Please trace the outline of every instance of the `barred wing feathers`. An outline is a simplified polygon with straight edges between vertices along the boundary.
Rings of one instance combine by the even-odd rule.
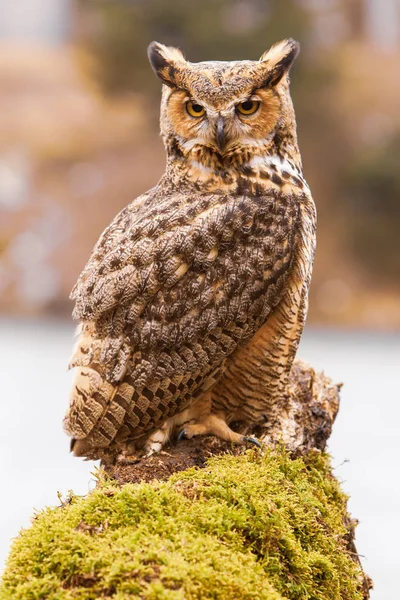
[[[71,366],[86,367],[85,378],[95,380],[87,390],[74,392],[65,429],[75,437],[91,436],[91,444],[105,446],[116,436],[139,437],[189,404],[190,400],[217,380],[226,359],[236,348],[248,342],[280,300],[295,253],[299,214],[298,202],[292,195],[231,196],[223,193],[206,194],[194,191],[192,197],[155,188],[122,211],[102,235],[71,296],[76,300],[74,317],[83,321],[83,333]],[[82,427],[80,413],[88,402],[100,404],[91,422]],[[109,433],[98,433],[114,404],[118,404]]]

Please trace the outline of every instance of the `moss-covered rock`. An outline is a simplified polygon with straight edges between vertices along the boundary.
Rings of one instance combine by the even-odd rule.
[[[0,600],[61,600],[107,598],[118,600],[134,598],[180,600],[188,599],[353,600],[364,598],[361,588],[363,575],[359,564],[353,560],[348,545],[346,497],[331,474],[328,456],[314,451],[304,458],[292,459],[282,448],[265,452],[249,451],[239,456],[227,455],[211,458],[205,469],[191,469],[172,476],[168,481],[119,486],[105,479],[86,497],[73,497],[61,507],[46,509],[35,517],[31,527],[23,531],[13,545],[0,588]]]

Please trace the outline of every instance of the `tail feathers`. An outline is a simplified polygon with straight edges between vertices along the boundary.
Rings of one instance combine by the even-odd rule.
[[[99,453],[98,449],[92,447],[91,443],[86,439],[79,440],[72,437],[70,445],[70,451],[77,457],[81,457],[87,459],[91,459],[96,460],[104,457]]]
[[[96,453],[100,455],[100,449],[107,448],[118,434],[118,440],[124,433],[128,435],[139,422],[139,417],[132,415],[127,416],[128,409],[131,405],[134,392],[133,386],[125,382],[117,384],[111,384],[96,371],[88,367],[80,367],[77,372],[71,396],[70,405],[64,421],[64,428],[67,434],[72,437],[71,449],[76,456],[85,456],[93,458]]]
[[[112,401],[118,389],[118,385],[113,385],[108,382],[96,371],[88,367],[81,367],[77,372],[70,400],[70,405],[66,416],[64,420],[64,427],[66,432],[73,438],[82,439],[93,433],[96,426],[102,418],[105,413],[111,411],[113,414],[113,420],[111,430],[121,424],[125,415],[125,411],[123,407],[117,404],[116,406],[112,405]],[[108,441],[113,432],[104,430],[104,438],[103,445]]]
[[[70,399],[70,404],[64,420],[64,429],[71,438],[71,450],[75,455],[94,458],[110,445],[118,433],[118,438],[129,435],[130,431],[125,431],[129,427],[135,426],[139,420],[136,416],[126,418],[126,414],[131,406],[134,390],[133,386],[123,381],[126,369],[128,354],[126,348],[119,338],[115,340],[110,338],[104,339],[97,336],[95,324],[88,322],[80,325],[77,332],[78,338],[69,367],[76,369],[75,379]],[[113,367],[111,377],[105,365]],[[118,371],[116,378],[114,370]],[[104,352],[107,356],[105,361]]]

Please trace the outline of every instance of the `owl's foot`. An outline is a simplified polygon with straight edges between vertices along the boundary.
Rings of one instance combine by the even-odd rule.
[[[168,441],[170,437],[172,429],[172,419],[168,419],[159,430],[158,430],[150,436],[145,445],[146,457],[148,457],[156,453],[160,452],[165,445]]]
[[[178,442],[184,438],[189,439],[193,437],[201,435],[214,435],[223,440],[239,444],[251,443],[261,448],[261,444],[254,438],[245,436],[238,433],[234,432],[222,418],[214,414],[209,414],[200,422],[187,424],[180,432],[177,438]]]
[[[243,442],[252,444],[261,449],[262,448],[261,444],[256,438],[252,437],[243,436]]]

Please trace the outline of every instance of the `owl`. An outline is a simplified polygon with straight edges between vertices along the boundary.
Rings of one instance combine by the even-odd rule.
[[[297,139],[295,116],[289,90],[289,70],[299,51],[299,44],[291,38],[275,44],[257,60],[189,63],[180,50],[154,42],[148,48],[149,62],[162,84],[160,129],[167,155],[166,169],[158,184],[123,209],[101,235],[71,294],[75,302],[73,317],[80,322],[79,335],[70,366],[76,369],[70,404],[64,422],[74,455],[106,461],[129,455],[160,450],[169,439],[210,434],[234,443],[245,443],[249,439],[230,426],[235,423],[262,424],[275,404],[281,402],[305,321],[315,242],[316,209],[303,174]]]

